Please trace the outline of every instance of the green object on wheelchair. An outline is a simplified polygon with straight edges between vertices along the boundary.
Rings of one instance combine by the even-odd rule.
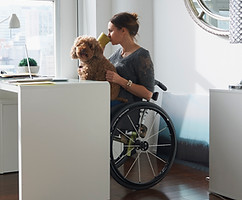
[[[137,136],[137,133],[136,132],[132,132],[132,134],[129,140],[128,145],[127,151],[126,155],[130,157],[131,155],[132,149],[135,148],[130,145],[134,144],[135,140]]]

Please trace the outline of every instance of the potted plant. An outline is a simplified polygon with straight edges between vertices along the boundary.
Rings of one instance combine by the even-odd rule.
[[[27,73],[29,72],[27,58],[23,58],[19,63],[18,68],[18,73]],[[31,73],[38,73],[39,69],[39,65],[38,67],[36,60],[35,62],[35,59],[29,57],[28,59],[29,61],[30,69]]]

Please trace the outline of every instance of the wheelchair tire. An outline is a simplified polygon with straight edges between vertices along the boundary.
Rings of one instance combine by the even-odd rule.
[[[165,177],[172,165],[175,157],[177,144],[174,127],[171,120],[167,114],[162,108],[151,102],[142,102],[144,101],[130,104],[120,109],[112,119],[111,123],[110,154],[110,163],[111,175],[118,183],[127,188],[137,190],[147,189],[157,184]]]

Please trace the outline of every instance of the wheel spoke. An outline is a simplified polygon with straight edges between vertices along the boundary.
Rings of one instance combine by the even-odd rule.
[[[121,167],[124,163],[124,161],[123,163],[122,160],[126,159],[127,155],[126,154],[122,154],[122,157],[118,159],[115,163],[115,165],[117,168],[117,169]],[[121,163],[122,162],[122,163],[123,164],[119,164]]]
[[[149,145],[149,147],[164,147],[171,146],[171,144],[160,144],[156,145]]]
[[[140,156],[138,159],[138,171],[139,183],[141,183],[141,176],[140,163]]]
[[[159,160],[166,164],[167,162],[166,161],[162,159],[158,156],[152,152],[148,150],[149,153]]]
[[[138,132],[132,120],[128,114],[127,116],[128,118],[136,133]]]
[[[125,155],[127,156],[131,155],[131,153],[134,148],[131,147],[126,153]]]
[[[152,164],[148,153],[146,150],[146,153],[150,166],[154,176],[155,178],[155,172]]]
[[[154,119],[150,128],[149,127],[149,131],[147,135],[148,139],[151,133],[151,130],[153,130],[153,126],[154,126],[156,119],[157,114],[158,115],[157,111],[154,117]]]
[[[124,147],[129,148],[127,147],[136,148],[140,146],[141,145],[132,144],[134,145],[130,144],[131,145],[126,144],[128,145],[124,145]]]
[[[155,133],[146,139],[148,140],[162,132],[167,129],[167,126],[165,127],[157,132],[158,133]]]
[[[125,133],[121,130],[118,128],[117,127],[117,131],[124,135]]]
[[[127,138],[129,140],[133,142],[134,143],[135,142],[132,137],[131,137],[127,134],[123,132],[123,131],[118,128],[117,127],[117,131],[121,133],[120,134]],[[120,142],[124,143],[121,141],[120,141]],[[136,131],[136,133],[137,133],[137,132]],[[132,136],[132,135],[131,134],[131,136]]]
[[[127,177],[134,166],[138,159],[140,155],[140,154],[139,152],[136,158],[132,164],[128,171],[124,177],[127,178]]]

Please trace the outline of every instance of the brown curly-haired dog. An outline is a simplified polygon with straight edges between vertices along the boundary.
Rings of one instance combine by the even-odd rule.
[[[103,50],[100,45],[98,41],[93,37],[87,36],[80,36],[75,39],[75,40],[73,45],[71,49],[71,57],[74,59],[78,59],[80,60],[80,64],[81,72],[80,76],[82,80],[88,80],[105,81],[106,79],[106,72],[107,70],[116,71],[115,67],[105,58],[103,54]],[[110,81],[111,93],[111,100],[113,100],[117,99],[119,93],[120,87],[118,84],[112,83]]]

